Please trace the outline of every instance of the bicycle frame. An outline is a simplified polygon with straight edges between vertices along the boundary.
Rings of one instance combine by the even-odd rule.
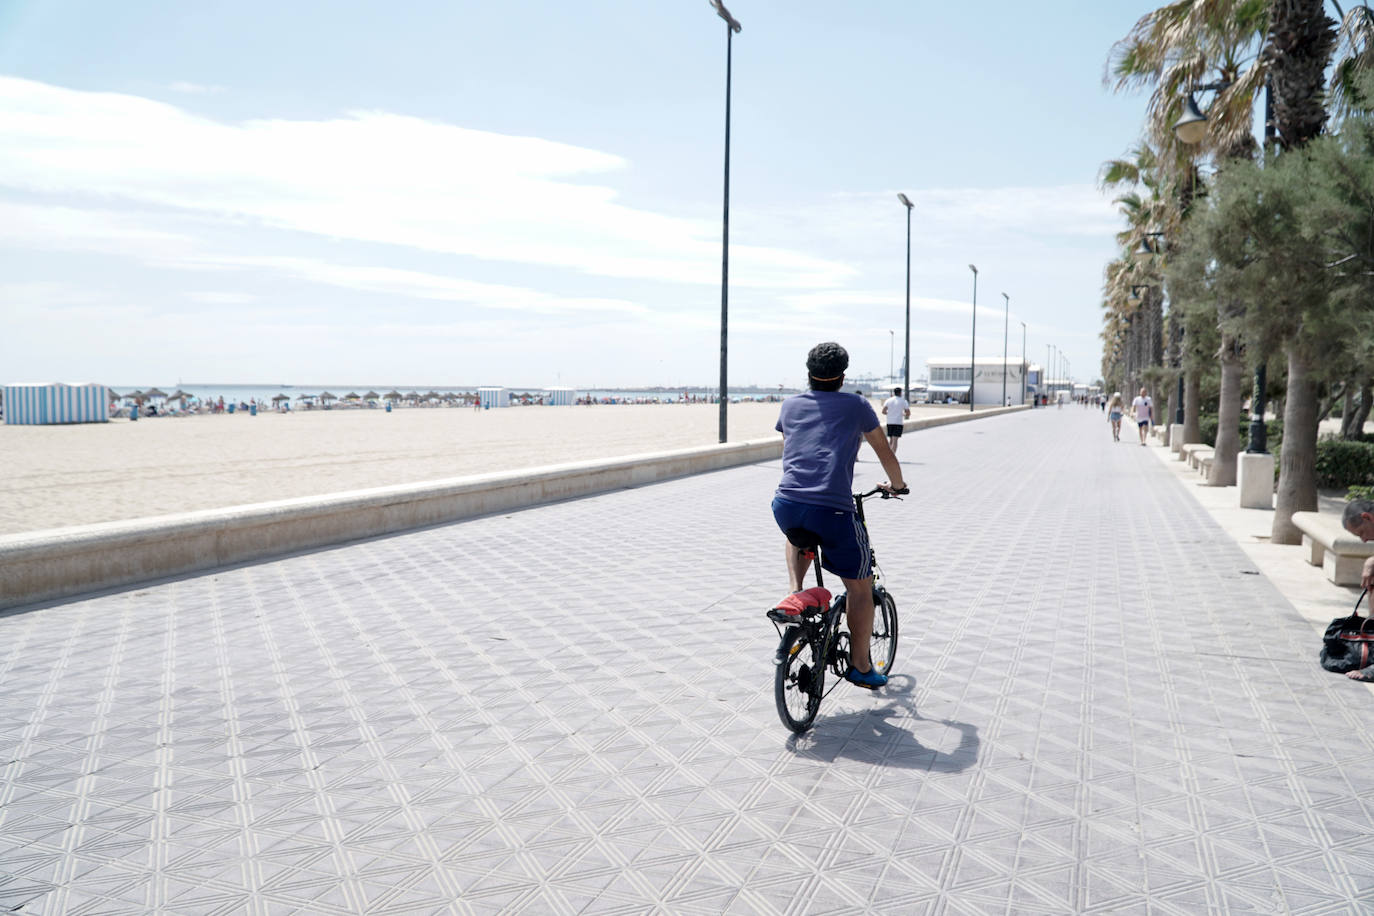
[[[807,635],[820,641],[823,662],[834,673],[836,680],[825,690],[826,697],[842,679],[850,663],[847,635],[841,627],[847,607],[847,594],[842,592],[833,598],[831,605],[819,615],[789,623],[788,627],[800,627]],[[872,585],[876,607],[882,593],[881,574],[868,532],[863,501],[876,495],[884,499],[901,497],[876,487],[866,493],[853,494],[857,518],[869,541],[870,567],[872,571]],[[822,568],[817,548],[806,548],[801,555],[814,565],[817,586],[824,587]],[[785,626],[774,620],[773,622],[781,638]],[[781,664],[784,660],[778,657],[774,662]]]

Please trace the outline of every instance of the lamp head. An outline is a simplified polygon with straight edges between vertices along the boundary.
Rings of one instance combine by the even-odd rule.
[[[898,193],[899,201],[909,210],[913,208],[914,206],[904,193]]]
[[[976,266],[972,264],[968,264],[969,268],[974,274],[976,277],[978,270]]]
[[[727,22],[730,29],[733,33],[739,33],[742,29],[740,23],[732,17],[728,10],[724,6],[721,0],[707,0],[715,9],[720,17]]]
[[[1194,93],[1190,92],[1184,106],[1183,114],[1173,126],[1173,130],[1177,139],[1186,144],[1193,145],[1199,143],[1205,138],[1207,129],[1207,117],[1199,110],[1194,97]]]

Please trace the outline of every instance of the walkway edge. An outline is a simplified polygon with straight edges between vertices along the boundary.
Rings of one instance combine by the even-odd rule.
[[[70,597],[87,592],[256,560],[503,511],[589,495],[780,458],[780,437],[463,477],[11,535],[0,536],[0,609]],[[1028,409],[1015,406],[910,422],[906,429],[917,430]]]

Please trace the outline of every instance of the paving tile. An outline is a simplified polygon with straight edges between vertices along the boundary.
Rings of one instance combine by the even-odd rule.
[[[785,584],[768,503],[779,469],[766,463],[238,567],[0,617],[0,907],[24,913],[939,913],[1346,913],[1367,911],[1374,886],[1374,783],[1364,692],[1316,666],[1316,634],[1151,454],[1113,444],[1096,412],[1037,411],[925,431],[902,442],[913,497],[872,506],[872,537],[902,619],[893,683],[876,695],[837,686],[811,733],[794,737],[777,722],[770,690],[775,633],[761,616]],[[876,481],[881,468],[866,456],[858,480]]]

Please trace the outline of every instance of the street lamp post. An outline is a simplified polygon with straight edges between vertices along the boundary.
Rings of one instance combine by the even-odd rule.
[[[911,250],[911,213],[914,206],[904,193],[898,193],[898,199],[906,209],[907,221],[906,273],[906,295],[904,349],[904,374],[903,397],[910,400],[910,272]]]
[[[727,67],[725,123],[724,185],[722,260],[720,358],[719,443],[727,442],[727,410],[728,398],[727,389],[728,317],[728,243],[730,148],[730,113],[732,62],[732,35],[741,31],[742,27],[731,15],[720,0],[708,0],[727,25]]]
[[[895,343],[895,331],[889,329],[890,339],[890,353],[889,376],[890,381],[895,375],[895,365],[894,361]]]
[[[1020,322],[1023,329],[1023,343],[1021,355],[1021,361],[1022,393],[1021,403],[1023,406],[1026,399],[1027,389],[1027,383],[1028,365],[1026,361],[1026,322]]]
[[[974,411],[974,388],[976,376],[976,299],[978,270],[974,264],[968,264],[969,268],[973,274],[972,316],[970,381],[969,390],[970,412]]]
[[[1007,370],[1007,352],[1008,330],[1009,308],[1009,296],[1004,291],[1001,295],[1004,297],[1004,344],[1002,380],[1003,385],[1001,406],[1006,406]]]
[[[1047,344],[1047,354],[1045,364],[1042,370],[1041,387],[1046,399],[1046,406],[1048,406],[1048,385],[1049,371],[1051,359],[1052,344]]]

